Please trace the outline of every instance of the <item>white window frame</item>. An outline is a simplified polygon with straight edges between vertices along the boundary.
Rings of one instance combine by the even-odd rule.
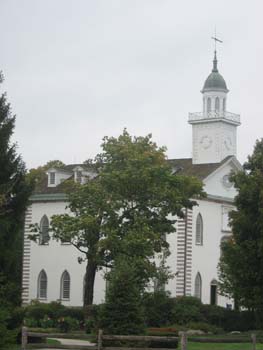
[[[66,270],[62,273],[61,278],[61,282],[60,295],[60,299],[63,300],[70,300],[70,294],[71,280],[69,272]],[[69,283],[68,284],[67,289],[65,287],[65,282]]]
[[[49,185],[55,185],[56,183],[56,172],[54,171],[50,172],[49,173]]]
[[[196,221],[195,238],[195,244],[198,245],[202,246],[203,244],[203,219],[201,214],[200,212],[197,216]]]
[[[47,298],[47,294],[48,280],[47,275],[44,269],[42,269],[39,274],[38,276],[37,287],[37,299],[44,300],[48,299]],[[44,282],[44,286],[43,288],[43,284]]]
[[[48,231],[49,233],[49,220],[47,216],[48,215],[43,215],[40,222],[39,242],[39,245],[44,246],[49,244],[49,241],[50,237]]]
[[[194,296],[199,299],[201,300],[202,296],[202,280],[200,272],[199,271],[196,275],[195,279],[194,290]]]

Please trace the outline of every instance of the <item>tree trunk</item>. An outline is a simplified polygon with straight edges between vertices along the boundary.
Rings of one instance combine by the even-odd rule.
[[[94,285],[97,267],[97,265],[92,259],[88,259],[86,270],[84,286],[84,307],[87,320],[89,317],[90,319],[90,312],[91,306],[93,302],[94,289]]]

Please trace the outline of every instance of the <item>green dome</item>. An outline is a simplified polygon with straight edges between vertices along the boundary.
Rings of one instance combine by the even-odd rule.
[[[211,91],[221,91],[226,92],[230,91],[227,88],[226,83],[224,79],[220,73],[219,74],[217,66],[217,62],[216,51],[215,54],[213,62],[213,69],[209,76],[207,78],[204,84],[204,86],[202,90],[202,92]]]
[[[221,74],[220,74],[217,72],[212,72],[208,77],[205,82],[202,92],[210,91],[214,90],[219,91],[229,92],[228,91],[225,80],[224,79]]]

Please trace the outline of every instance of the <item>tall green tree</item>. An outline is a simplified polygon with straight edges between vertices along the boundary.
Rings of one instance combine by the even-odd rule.
[[[25,165],[21,158],[16,151],[16,144],[11,142],[11,137],[14,131],[15,123],[15,116],[12,115],[10,106],[7,102],[6,95],[4,92],[0,98],[0,274],[3,284],[8,284],[10,288],[6,296],[12,304],[20,304],[20,297],[22,254],[23,226],[25,211],[32,188],[31,184],[27,181]],[[1,75],[0,84],[3,80]]]
[[[142,303],[142,292],[140,288],[141,283],[140,278],[137,273],[137,269],[134,263],[134,259],[128,258],[125,256],[119,256],[115,262],[115,266],[107,276],[108,288],[106,294],[106,299],[99,316],[100,316],[99,326],[107,333],[112,334],[142,334],[145,328],[144,315],[144,311]]]
[[[157,271],[153,258],[156,254],[161,253],[169,254],[169,246],[164,236],[174,231],[175,216],[183,216],[182,208],[190,208],[195,204],[194,197],[202,195],[202,185],[196,178],[174,175],[165,155],[165,148],[159,148],[152,140],[150,135],[143,137],[133,137],[125,130],[118,138],[110,137],[105,137],[102,146],[102,151],[89,165],[95,169],[98,175],[94,180],[89,181],[85,184],[76,186],[74,190],[69,190],[69,207],[73,215],[66,214],[53,216],[50,226],[55,238],[69,241],[78,249],[84,253],[87,261],[86,286],[84,305],[91,305],[93,298],[93,288],[96,271],[104,266],[114,267],[114,262],[120,254],[134,259],[143,285]]]
[[[223,253],[220,261],[219,268],[221,284],[221,291],[237,300],[239,305],[263,313],[263,212],[263,139],[257,141],[252,155],[248,157],[248,161],[244,165],[244,170],[232,175],[232,180],[238,193],[235,199],[236,210],[231,212],[230,219],[230,223],[233,235],[229,241],[224,243],[222,250]]]
[[[25,212],[32,186],[26,177],[26,173],[25,166],[21,158],[16,151],[16,144],[11,142],[11,137],[14,131],[15,121],[15,116],[12,115],[10,106],[7,101],[5,92],[0,97],[0,348],[7,348],[11,343],[15,342],[19,325],[14,323],[12,319],[12,315],[16,306],[20,305],[21,297],[21,277],[23,232],[23,228]],[[0,86],[3,80],[0,72]]]

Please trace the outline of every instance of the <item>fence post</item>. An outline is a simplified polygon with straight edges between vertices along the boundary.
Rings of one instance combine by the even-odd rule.
[[[21,340],[22,350],[26,350],[27,340],[28,340],[27,337],[28,339],[27,331],[27,327],[23,326],[22,329],[22,338]]]
[[[99,329],[98,334],[98,350],[102,350],[102,342],[103,330]]]
[[[256,334],[251,334],[252,342],[252,350],[256,350]]]
[[[182,332],[181,335],[181,350],[187,350],[187,336],[186,332]]]

